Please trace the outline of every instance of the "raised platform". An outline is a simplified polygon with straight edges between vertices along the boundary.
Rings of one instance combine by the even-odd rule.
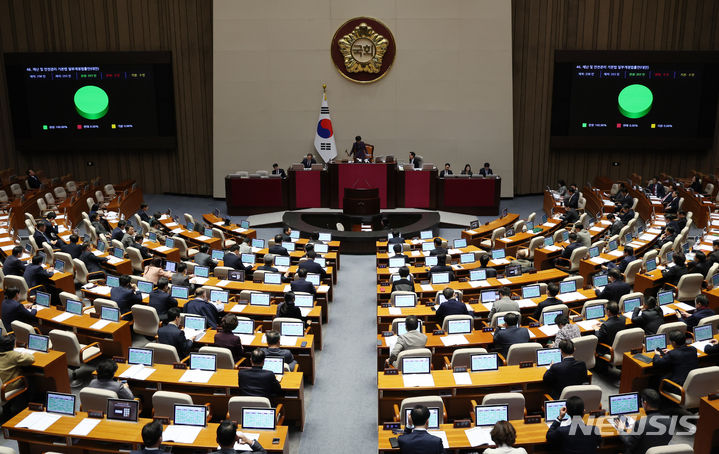
[[[432,230],[435,236],[439,234],[440,216],[437,212],[424,212],[400,213],[396,212],[390,213],[385,212],[374,215],[357,216],[347,215],[338,210],[326,211],[304,210],[300,211],[287,211],[282,217],[282,223],[289,226],[294,230],[305,232],[324,232],[331,233],[333,239],[339,240],[341,244],[340,252],[344,254],[374,254],[376,250],[376,241],[384,240],[391,231],[397,230],[405,237],[419,236],[420,231]],[[371,231],[358,231],[361,224],[373,226]],[[338,224],[342,226],[344,230],[338,229]]]
[[[439,222],[441,227],[467,227],[473,220],[477,220],[477,216],[443,211],[415,209],[413,208],[397,208],[393,209],[380,210],[382,215],[403,214],[434,213],[438,214],[440,218]],[[282,225],[285,213],[327,213],[342,214],[342,210],[326,208],[308,208],[308,209],[289,211],[280,211],[251,215],[246,218],[253,227],[265,227],[278,226]]]

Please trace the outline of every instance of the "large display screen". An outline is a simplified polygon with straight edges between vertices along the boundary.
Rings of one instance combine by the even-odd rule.
[[[572,147],[595,148],[615,147],[699,149],[712,147],[717,105],[717,87],[719,83],[719,54],[699,52],[623,52],[558,51],[555,55],[554,89],[552,110],[551,145],[557,148]]]
[[[175,148],[176,134],[171,54],[167,52],[97,53],[5,53],[5,67],[15,141],[17,150],[39,150],[117,148]]]

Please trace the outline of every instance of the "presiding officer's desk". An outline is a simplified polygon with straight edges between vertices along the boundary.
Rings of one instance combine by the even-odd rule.
[[[154,372],[145,380],[126,379],[135,396],[142,396],[146,409],[151,406],[152,394],[160,390],[186,393],[192,396],[195,403],[211,403],[213,419],[223,420],[228,410],[227,405],[230,397],[239,395],[238,376],[238,369],[219,369],[215,372],[207,383],[185,382],[178,381],[187,370],[175,369],[173,365],[159,364],[153,364]],[[303,372],[285,372],[280,384],[284,393],[284,397],[276,397],[271,399],[274,404],[282,403],[286,411],[285,422],[296,425],[303,431],[305,418],[304,411],[304,389]],[[118,377],[131,365],[125,364],[118,364],[118,369],[114,377]]]
[[[75,416],[63,416],[45,430],[41,431],[14,427],[33,412],[26,408],[3,425],[5,438],[17,440],[20,452],[24,454],[51,451],[58,451],[70,454],[126,452],[131,449],[140,449],[142,445],[142,427],[153,420],[149,418],[141,418],[135,423],[102,419],[88,435],[71,435],[70,431],[88,417],[86,412],[77,412]],[[217,450],[216,434],[218,423],[209,423],[198,435],[192,445],[163,441],[162,447],[171,447],[173,453],[198,452],[209,453]],[[246,432],[259,433],[258,441],[267,452],[282,453],[288,452],[287,434],[288,430],[287,426],[277,426],[274,431],[248,430]],[[280,443],[272,444],[273,438],[278,438]]]
[[[245,177],[235,174],[230,174],[225,177],[226,208],[229,215],[242,215],[285,210],[288,202],[287,180],[278,176],[268,177]]]
[[[496,215],[499,211],[501,188],[501,178],[495,175],[487,177],[483,177],[476,175],[469,177],[458,175],[437,179],[438,184],[437,209],[445,211],[484,215]]]

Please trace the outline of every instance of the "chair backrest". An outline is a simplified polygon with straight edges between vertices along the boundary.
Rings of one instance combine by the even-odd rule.
[[[26,345],[28,344],[29,334],[35,334],[35,330],[33,326],[18,320],[11,321],[11,327],[14,332],[16,343]]]
[[[490,325],[492,328],[496,328],[498,324],[499,317],[503,317],[510,313],[512,313],[517,314],[520,318],[521,320],[521,315],[519,312],[515,311],[506,311],[502,312],[497,312],[493,315],[491,320],[490,321]]]
[[[58,199],[65,199],[67,196],[67,194],[64,188],[60,186],[59,186],[55,188],[54,188],[53,192]]]
[[[88,197],[86,200],[86,202],[88,207],[88,211],[92,211],[92,208],[94,204],[95,203],[93,198],[92,197]],[[102,201],[98,201],[99,204]]]
[[[694,454],[694,450],[690,445],[684,444],[673,444],[671,445],[661,446],[649,448],[645,454]]]
[[[178,236],[173,236],[172,238],[174,242],[174,247],[178,248],[181,258],[186,259],[188,258],[188,251],[187,253],[188,248],[187,244],[184,239]],[[149,229],[149,224],[148,226],[148,231]],[[190,273],[189,271],[188,269],[188,273]]]
[[[567,232],[567,230],[563,228],[561,228],[556,231],[555,232],[553,236],[553,240],[555,244],[557,243],[561,243],[564,232]]]
[[[544,237],[540,236],[531,239],[528,246],[528,258],[533,258],[535,250],[542,247],[544,243]]]
[[[28,219],[25,219],[24,222],[28,231],[30,236],[34,235],[35,231],[35,224]]]
[[[569,310],[568,306],[565,304],[557,304],[555,305],[551,305],[546,307],[542,309],[539,320],[540,325],[544,325],[544,314],[547,312],[555,311],[560,310],[562,311],[562,315],[567,315]]]
[[[442,330],[447,332],[450,321],[459,320],[469,320],[470,324],[473,330],[473,324],[474,320],[473,316],[469,315],[459,314],[457,315],[449,315],[444,318],[442,325]]]
[[[412,409],[418,405],[423,405],[429,408],[434,407],[440,408],[438,416],[439,424],[444,424],[444,412],[445,414],[443,399],[439,396],[420,396],[418,397],[405,398],[401,401],[400,408],[400,419],[403,424],[407,408],[408,409]]]
[[[677,299],[680,301],[692,301],[701,293],[704,276],[699,273],[692,273],[681,276],[677,285]]]
[[[399,353],[397,359],[397,367],[401,368],[402,363],[402,359],[406,357],[410,357],[414,358],[416,357],[425,358],[429,358],[431,364],[432,354],[431,350],[424,348],[419,348],[415,349],[404,350]]]
[[[690,371],[684,383],[685,400],[682,406],[688,409],[698,408],[700,399],[717,391],[717,383],[719,383],[719,366],[712,366],[694,369]]]
[[[574,358],[579,361],[584,361],[588,370],[594,368],[596,359],[595,353],[598,342],[597,336],[593,335],[587,335],[572,339],[575,347]]]
[[[75,272],[75,280],[79,283],[83,285],[87,283],[89,274],[85,265],[80,259],[73,259],[73,263]]]
[[[625,282],[630,285],[634,285],[635,276],[640,270],[642,266],[642,259],[636,259],[638,260],[631,261],[627,266],[624,273]]]
[[[233,270],[233,268],[224,266],[218,266],[214,268],[213,272],[215,277],[219,279],[227,279],[229,272],[229,271]]]
[[[642,306],[644,303],[644,294],[640,292],[632,292],[621,297],[618,303],[620,310],[621,313],[624,313],[628,311],[625,308],[625,301],[630,299],[639,298]]]
[[[95,197],[98,203],[103,203],[105,199],[104,195],[101,190],[97,190],[96,192],[95,190]]]
[[[527,218],[527,221],[530,222],[534,221],[536,217],[536,212],[531,212]]]
[[[47,211],[48,209],[46,202],[43,198],[38,198],[36,201],[37,204],[41,214],[42,216],[42,212]]]
[[[101,314],[102,307],[108,307],[112,308],[119,309],[118,304],[114,301],[109,299],[103,298],[96,298],[93,302],[93,306],[96,314]]]
[[[602,396],[602,390],[600,386],[596,385],[571,385],[564,388],[560,396],[560,400],[564,400],[574,396],[580,397],[584,402],[585,412],[588,412],[600,409]]]
[[[142,232],[143,235],[147,236],[150,231],[150,226],[148,222],[144,221],[139,221],[139,224],[141,228]]]
[[[160,321],[155,308],[151,306],[143,304],[136,304],[131,307],[133,318],[133,331],[136,333],[144,336],[155,337],[158,332]]]
[[[152,396],[153,417],[173,419],[174,414],[174,405],[177,404],[192,405],[193,403],[192,397],[188,394],[176,392],[162,391],[156,391]]]
[[[395,291],[391,293],[390,299],[390,303],[393,307],[395,304],[395,300],[397,296],[402,295],[416,295],[415,292],[407,291]]]
[[[673,322],[665,323],[661,324],[657,329],[656,334],[667,334],[667,335],[673,331],[677,330],[685,334],[687,330],[687,324],[681,321]]]
[[[76,335],[72,332],[56,329],[54,329],[49,332],[50,341],[53,346],[53,350],[65,352],[68,365],[75,367],[80,367],[82,364],[80,353],[81,348]]]
[[[116,239],[111,239],[111,241],[112,247],[122,249],[120,250],[125,251],[125,248],[121,241]]]
[[[605,306],[609,303],[607,299],[594,299],[585,302],[582,307],[581,312],[580,314],[582,318],[586,318],[586,311],[588,307],[599,305]]]
[[[72,257],[68,253],[60,252],[54,252],[54,258],[63,262],[64,264],[64,272],[74,274],[74,263]]]
[[[85,412],[92,411],[96,411],[107,412],[107,400],[111,398],[116,400],[118,397],[116,392],[105,389],[86,387],[79,391],[80,405],[80,409]]]
[[[472,355],[488,353],[485,348],[461,348],[453,351],[451,359],[451,368],[460,367],[466,367],[469,369],[471,365],[470,363]]]
[[[641,262],[642,260],[641,264],[643,268],[646,264],[646,262],[652,259],[656,259],[658,255],[658,251],[656,249],[652,249],[648,251],[642,256]]]
[[[227,419],[238,422],[242,420],[242,408],[272,408],[270,400],[265,397],[243,396],[234,396],[229,399],[228,404],[228,410]]]
[[[69,192],[75,192],[77,191],[77,187],[75,182],[71,180],[69,181],[67,181],[65,186]]]
[[[104,191],[107,196],[111,198],[115,196],[116,194],[116,192],[114,186],[111,184],[106,184],[104,187]]]
[[[60,301],[63,308],[65,308],[68,299],[75,300],[79,300],[79,298],[75,294],[67,292],[61,292],[59,295]]]
[[[662,263],[666,264],[667,263],[666,259],[666,255],[672,248],[674,243],[668,242],[664,244],[663,244],[660,249],[658,255],[661,262]]]
[[[194,216],[189,213],[183,213],[183,216],[187,225],[189,223],[195,224]]]
[[[274,330],[280,332],[281,330],[281,324],[284,322],[302,322],[302,320],[300,319],[288,317],[275,317],[272,321],[272,330]]]
[[[11,192],[15,197],[19,197],[22,196],[23,192],[21,187],[19,184],[15,183],[14,183],[10,185]]]
[[[574,249],[570,257],[570,269],[569,267],[570,272],[577,271],[579,267],[581,260],[584,259],[588,252],[588,247],[582,246]]]
[[[482,401],[482,405],[501,405],[505,404],[508,405],[508,420],[523,420],[525,413],[525,398],[521,393],[509,392],[505,392],[503,393],[492,393],[485,395]]]
[[[518,343],[510,346],[507,354],[506,363],[508,365],[518,365],[522,362],[535,362],[536,358],[535,351],[542,348],[542,345],[536,342],[530,342],[526,343]]]
[[[141,252],[137,248],[133,247],[129,247],[125,250],[131,262],[133,270],[136,272],[142,273],[144,270],[144,263]]]
[[[518,233],[523,231],[526,223],[526,221],[519,219],[521,220],[516,221],[513,226],[515,233]]]
[[[218,369],[234,369],[235,367],[234,361],[231,350],[227,348],[210,346],[204,346],[199,349],[199,353],[210,353],[215,354],[217,360],[216,365]]]
[[[705,317],[700,320],[698,324],[698,326],[707,325],[707,324],[711,324],[713,328],[713,333],[716,334],[719,330],[719,315],[712,315],[714,316]]]
[[[719,262],[717,262],[712,265],[709,269],[705,277],[705,281],[710,282],[713,275],[717,273],[719,270]]]
[[[10,275],[6,275],[4,279],[3,284],[4,289],[12,287],[18,288],[20,292],[19,297],[21,301],[27,300],[29,290],[26,282],[24,278],[20,276]]]
[[[163,344],[151,342],[145,345],[145,348],[153,349],[154,355],[153,362],[160,364],[172,364],[180,362],[180,358],[179,357],[176,349],[174,346]]]
[[[622,330],[617,333],[612,346],[614,353],[611,364],[616,367],[621,365],[624,353],[636,349],[643,348],[644,336],[645,334],[643,329],[639,328],[630,328]]]
[[[2,190],[0,190],[0,203],[5,203],[9,202],[9,198],[6,191]]]
[[[459,301],[463,301],[463,291],[458,289],[454,290],[455,294],[455,298]],[[435,304],[442,304],[439,302],[440,296],[441,295],[442,295],[443,290],[441,290],[436,292],[435,297]]]

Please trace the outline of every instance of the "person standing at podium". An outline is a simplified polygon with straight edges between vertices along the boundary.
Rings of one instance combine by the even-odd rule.
[[[312,153],[308,153],[307,156],[300,162],[303,164],[304,168],[311,168],[312,164],[316,164],[317,162],[314,158]]]
[[[362,162],[366,160],[366,144],[362,141],[361,136],[355,136],[355,141],[353,144],[350,154],[357,162]]]

